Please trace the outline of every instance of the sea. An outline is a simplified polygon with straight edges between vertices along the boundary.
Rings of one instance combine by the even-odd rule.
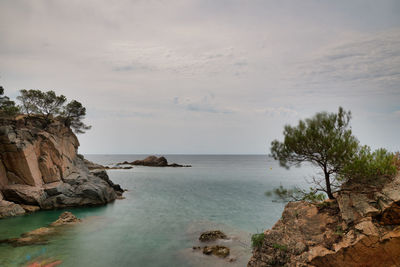
[[[251,256],[251,235],[270,229],[280,217],[285,204],[273,195],[268,196],[264,193],[280,186],[288,187],[299,186],[304,187],[308,186],[307,182],[316,171],[311,165],[288,169],[280,167],[279,163],[266,155],[164,155],[169,162],[193,166],[188,168],[154,167],[135,166],[128,170],[107,170],[110,179],[127,190],[124,194],[124,198],[104,206],[41,211],[28,215],[9,218],[0,220],[0,239],[17,237],[21,234],[47,225],[56,220],[61,213],[67,210],[82,219],[82,223],[66,228],[62,233],[52,236],[46,244],[18,247],[13,247],[7,244],[0,244],[0,266],[34,266],[33,263],[48,263],[56,261],[62,266],[70,267],[169,266],[246,266]],[[228,236],[228,240],[221,240],[218,244],[230,247],[230,255],[225,259],[205,255],[192,247],[205,246],[198,241],[200,233],[208,230],[221,230]],[[149,155],[84,155],[87,159],[100,164],[111,166],[119,162],[142,159]]]

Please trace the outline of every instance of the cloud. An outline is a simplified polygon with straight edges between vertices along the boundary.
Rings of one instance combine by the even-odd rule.
[[[353,36],[341,42],[322,49],[314,54],[311,59],[304,62],[298,66],[298,70],[306,83],[323,88],[325,85],[334,83],[341,84],[346,83],[353,86],[359,86],[359,92],[364,93],[373,89],[377,93],[398,91],[400,80],[400,27],[386,32],[370,34],[365,34]]]
[[[214,98],[215,98],[213,94],[208,94],[200,99],[196,99],[188,98],[181,99],[180,97],[174,97],[173,99],[173,103],[177,106],[186,110],[196,112],[214,113],[221,114],[230,114],[234,112],[233,110],[228,109],[219,107],[218,104],[215,103]]]
[[[276,116],[285,117],[298,117],[299,115],[299,113],[295,110],[290,108],[282,107],[276,107],[278,108],[272,107],[267,107],[263,112],[269,116],[276,117]]]

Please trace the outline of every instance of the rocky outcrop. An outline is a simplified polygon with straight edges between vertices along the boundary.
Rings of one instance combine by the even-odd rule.
[[[181,165],[176,163],[168,164],[168,162],[166,158],[162,156],[160,157],[153,156],[149,156],[142,160],[136,160],[132,162],[127,162],[127,161],[120,163],[116,164],[119,165],[136,165],[140,166],[159,167],[191,167],[191,165]]]
[[[364,186],[360,188],[346,187],[336,195],[336,201],[327,201],[317,204],[313,204],[305,202],[292,202],[287,204],[281,218],[271,229],[264,232],[264,239],[261,246],[254,249],[253,255],[247,266],[339,266],[372,266],[400,266],[400,215],[399,211],[400,197],[400,175],[397,175],[393,180],[379,188]]]
[[[88,205],[101,205],[112,201],[117,198],[116,186],[107,178],[97,176],[89,171],[82,157],[77,156],[77,151],[79,144],[78,140],[71,130],[57,120],[44,128],[39,118],[33,118],[25,125],[24,120],[0,120],[0,193],[6,202],[0,202],[0,218],[8,214],[19,214],[24,213],[16,206],[12,207],[13,212],[10,212],[10,205],[7,201],[19,206],[24,205],[36,206],[42,209],[48,209]],[[28,212],[36,209],[28,207]]]
[[[106,167],[102,165],[95,163],[86,159],[81,155],[78,156],[81,157],[83,159],[84,163],[90,171],[91,170],[106,169]]]

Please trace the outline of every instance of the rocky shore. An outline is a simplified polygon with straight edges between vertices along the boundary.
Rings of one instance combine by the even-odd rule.
[[[336,194],[336,199],[314,204],[306,202],[292,202],[287,204],[281,218],[271,229],[264,232],[262,236],[262,241],[258,247],[254,248],[253,255],[248,264],[249,267],[273,266],[294,266],[298,267],[307,266],[358,267],[379,266],[384,267],[400,266],[400,174],[382,186],[376,187],[363,185],[343,187],[341,191]]]
[[[0,122],[0,218],[18,215],[42,209],[52,209],[79,206],[102,205],[112,201],[121,196],[123,191],[121,187],[112,183],[105,171],[90,171],[83,158],[76,153],[80,143],[70,128],[64,126],[61,122],[55,121],[44,128],[40,120],[30,119],[26,125],[23,119],[15,120],[2,120]]]

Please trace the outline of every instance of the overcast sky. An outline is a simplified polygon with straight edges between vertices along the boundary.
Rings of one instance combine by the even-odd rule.
[[[400,1],[348,1],[304,1],[168,0],[121,0],[117,1],[101,0],[92,1],[66,0],[0,0],[0,83],[6,90],[6,94],[14,98],[20,89],[52,90],[82,102],[87,108],[88,114],[86,122],[94,128],[80,137],[80,153],[138,153],[153,154],[183,153],[264,154],[269,153],[269,143],[276,138],[281,139],[284,124],[293,124],[320,111],[336,112],[340,105],[353,112],[352,128],[361,143],[400,151]]]

